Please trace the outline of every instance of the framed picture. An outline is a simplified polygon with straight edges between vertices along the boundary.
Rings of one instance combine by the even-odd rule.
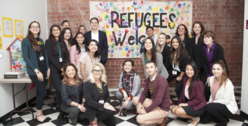
[[[23,38],[24,35],[23,22],[24,21],[15,19],[14,21],[15,27],[15,37],[18,38]]]
[[[12,18],[2,17],[2,25],[3,33],[3,37],[13,37],[13,28],[12,19],[10,19]]]

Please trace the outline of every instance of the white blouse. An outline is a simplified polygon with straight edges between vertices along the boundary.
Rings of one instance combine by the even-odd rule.
[[[185,96],[187,99],[191,99],[189,97],[189,90],[188,92],[189,86],[186,85],[185,89],[184,93],[185,91]]]

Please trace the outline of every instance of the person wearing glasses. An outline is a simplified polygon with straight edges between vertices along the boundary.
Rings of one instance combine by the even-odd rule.
[[[107,84],[106,73],[104,66],[100,63],[95,63],[97,64],[93,64],[90,70],[89,76],[89,80],[86,81],[83,88],[84,96],[86,101],[85,104],[86,109],[85,116],[89,121],[91,125],[92,126],[98,126],[97,122],[102,122],[107,126],[115,126],[116,124],[114,116],[116,110],[115,109],[111,104],[110,106],[110,98]]]
[[[87,44],[86,48],[86,52],[82,54],[79,60],[80,69],[80,73],[81,73],[79,77],[81,77],[83,80],[85,82],[89,76],[90,72],[90,71],[92,64],[97,63],[101,62],[100,61],[100,57],[99,44],[96,40],[92,40]]]
[[[96,17],[92,17],[90,21],[91,31],[89,31],[84,34],[85,38],[85,42],[84,42],[87,46],[93,38],[95,40],[99,43],[99,48],[98,48],[101,53],[101,59],[100,61],[104,66],[107,61],[108,53],[108,46],[106,33],[99,30],[98,29],[99,25],[99,21]]]
[[[36,87],[37,91],[36,104],[36,113],[37,121],[42,122],[47,122],[51,120],[51,118],[44,116],[42,110],[43,102],[46,95],[46,79],[48,79],[50,75],[50,71],[49,62],[47,54],[46,48],[42,39],[40,37],[39,39],[40,33],[40,26],[39,22],[35,21],[34,21],[29,24],[29,25],[27,37],[23,39],[22,43],[21,44],[24,61],[26,62],[27,72],[30,78]]]

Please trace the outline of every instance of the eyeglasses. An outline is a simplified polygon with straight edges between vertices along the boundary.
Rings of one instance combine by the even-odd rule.
[[[102,73],[104,71],[102,70],[93,70],[94,73]]]
[[[30,27],[34,29],[35,27],[37,29],[41,27],[37,26],[32,26]]]

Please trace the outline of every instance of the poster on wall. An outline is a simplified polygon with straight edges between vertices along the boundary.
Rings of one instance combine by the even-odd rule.
[[[99,20],[99,29],[105,32],[107,36],[108,40],[108,58],[139,58],[140,56],[139,50],[140,50],[142,40],[146,37],[146,27],[149,26],[153,27],[156,36],[160,33],[165,33],[171,37],[173,37],[175,34],[177,26],[181,24],[185,24],[190,30],[192,25],[192,1],[172,1],[162,2],[144,1],[122,2],[100,2],[90,1],[90,18],[97,17]]]
[[[3,33],[3,37],[13,37],[13,28],[12,19],[10,19],[12,18],[2,17],[2,25]]]
[[[17,19],[14,20],[15,24],[14,22],[15,26],[15,37],[18,38],[23,38],[24,34],[23,27],[23,21],[21,20],[15,20]]]

